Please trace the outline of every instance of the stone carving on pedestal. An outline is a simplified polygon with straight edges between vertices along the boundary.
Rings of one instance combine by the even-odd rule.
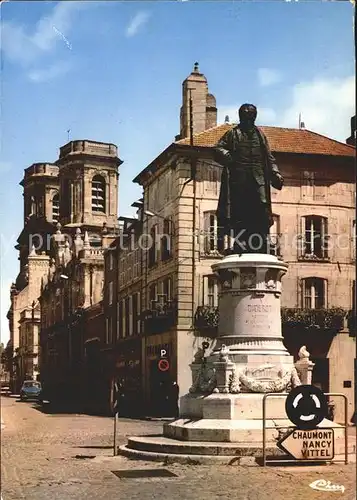
[[[256,269],[254,268],[244,268],[240,270],[240,288],[243,289],[247,289],[254,288],[256,283]]]
[[[191,393],[196,393],[211,394],[214,390],[216,386],[216,374],[215,370],[212,366],[205,364],[207,363],[202,363],[199,369],[194,382],[189,391]]]
[[[246,392],[269,393],[276,393],[291,389],[291,387],[296,387],[301,385],[296,369],[294,367],[288,370],[278,369],[278,371],[274,365],[266,364],[253,370],[247,367],[240,376],[239,379],[242,388]]]

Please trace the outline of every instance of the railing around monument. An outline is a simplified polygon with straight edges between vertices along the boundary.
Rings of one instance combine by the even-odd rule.
[[[283,429],[287,431],[290,429],[300,430],[294,425],[288,426],[284,425],[280,426],[266,426],[266,422],[267,418],[266,413],[266,399],[273,397],[287,397],[290,393],[268,393],[263,396],[262,405],[263,427],[262,444],[262,464],[264,468],[269,463],[296,463],[301,462],[305,463],[310,462],[310,463],[317,462],[334,462],[332,463],[342,462],[348,465],[348,399],[344,394],[338,393],[325,393],[325,396],[332,397],[342,397],[344,400],[344,425],[340,425],[337,429],[344,429],[344,459],[339,459],[331,458],[311,460],[313,459],[286,459],[282,454],[280,458],[267,460],[266,447],[266,430],[269,429],[276,430]],[[316,430],[320,430],[326,429],[317,427]],[[336,428],[331,428],[328,430],[335,429]]]

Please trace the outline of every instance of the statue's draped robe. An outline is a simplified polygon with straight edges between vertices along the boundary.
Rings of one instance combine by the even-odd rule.
[[[261,130],[256,127],[250,132],[242,131],[238,125],[227,132],[219,142],[215,151],[215,160],[223,166],[221,181],[221,187],[217,212],[218,225],[221,239],[223,235],[237,235],[240,231],[245,230],[243,241],[252,234],[259,234],[265,239],[273,222],[272,218],[270,185],[279,189],[283,186],[279,177],[280,173],[270,149],[267,139]]]

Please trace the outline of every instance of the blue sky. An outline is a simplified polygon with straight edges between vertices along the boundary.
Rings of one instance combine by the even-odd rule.
[[[141,189],[132,183],[132,179],[171,142],[179,131],[179,110],[181,103],[181,82],[191,71],[195,61],[199,61],[200,69],[207,77],[210,91],[216,96],[220,123],[228,113],[233,122],[236,118],[236,109],[243,102],[253,102],[259,106],[259,124],[296,127],[300,111],[307,128],[342,141],[349,135],[349,120],[354,111],[354,60],[352,3],[309,1],[302,2],[266,1],[259,2],[188,1],[171,1],[114,2],[6,2],[1,4],[1,28],[2,70],[1,87],[2,117],[0,171],[3,180],[1,186],[1,341],[8,340],[7,323],[4,319],[8,305],[8,287],[18,273],[17,253],[13,247],[23,224],[22,190],[19,185],[25,168],[36,162],[56,160],[59,147],[67,142],[67,130],[71,128],[70,139],[90,139],[118,144],[122,161],[119,194],[120,215],[133,215],[131,203],[141,195]]]

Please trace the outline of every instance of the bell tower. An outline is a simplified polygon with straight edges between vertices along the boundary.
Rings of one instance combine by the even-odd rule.
[[[105,226],[109,231],[118,228],[118,189],[119,167],[122,163],[118,156],[117,146],[107,143],[96,142],[87,140],[72,141],[60,148],[59,159],[55,162],[59,169],[60,195],[59,221],[64,228],[81,228],[82,233],[86,231],[98,234]]]

